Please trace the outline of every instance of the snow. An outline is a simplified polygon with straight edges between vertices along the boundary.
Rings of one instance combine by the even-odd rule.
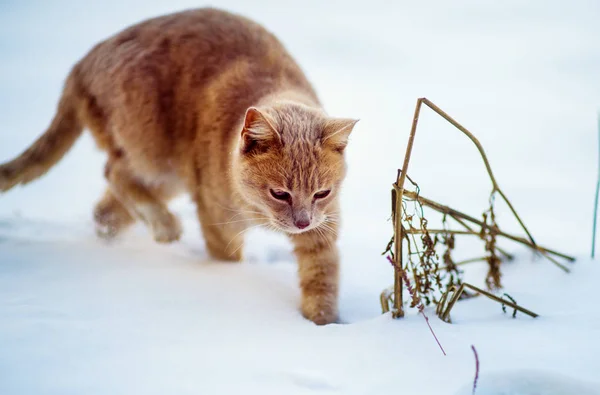
[[[573,394],[584,395],[598,395],[600,391],[588,383],[583,383],[579,381],[561,374],[531,370],[526,370],[517,372],[504,372],[501,374],[490,374],[483,380],[483,385],[477,387],[477,395],[569,395]],[[472,395],[472,386],[468,386],[463,389],[456,395]]]
[[[360,118],[348,149],[349,173],[343,196],[341,324],[319,327],[303,319],[297,311],[299,293],[293,256],[285,238],[261,230],[250,233],[244,264],[223,264],[208,260],[189,198],[181,198],[172,207],[183,220],[185,234],[180,244],[157,245],[140,225],[118,242],[104,243],[94,237],[90,210],[103,189],[102,157],[86,134],[56,168],[40,181],[0,196],[0,394],[328,394],[471,394],[475,365],[471,344],[478,349],[481,367],[477,394],[599,394],[600,310],[596,295],[600,264],[588,258],[597,154],[596,118],[599,102],[600,4],[593,0],[572,1],[567,8],[559,1],[355,2],[219,1],[218,6],[249,15],[275,31],[307,71],[331,114]],[[380,254],[391,235],[389,189],[403,157],[416,97],[427,97],[475,133],[485,147],[498,180],[539,243],[579,257],[568,275],[519,246],[504,241],[500,245],[517,255],[517,260],[503,267],[505,291],[541,317],[504,315],[496,303],[482,298],[458,303],[450,326],[437,319],[431,309],[425,310],[448,356],[442,356],[422,317],[411,311],[403,321],[380,314],[379,293],[393,282],[392,268]],[[81,2],[59,0],[0,3],[0,163],[16,155],[44,130],[53,114],[62,83],[71,65],[99,40],[142,18],[204,4],[194,1],[111,1]],[[490,187],[482,164],[471,143],[425,109],[417,137],[409,174],[419,182],[423,194],[475,215],[485,210]],[[457,258],[479,255],[479,243],[457,241]],[[481,285],[486,269],[480,263],[467,268],[466,280]],[[504,205],[498,204],[500,226],[519,232]]]

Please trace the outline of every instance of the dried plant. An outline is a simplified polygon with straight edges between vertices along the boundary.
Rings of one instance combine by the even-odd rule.
[[[450,313],[455,304],[461,297],[467,288],[471,290],[476,294],[482,295],[494,301],[500,303],[502,306],[507,305],[515,310],[514,316],[517,310],[534,318],[538,316],[537,314],[519,305],[511,298],[511,300],[504,299],[470,284],[468,283],[463,283],[457,287],[455,286],[449,289],[442,297],[439,304],[437,305],[436,312],[439,318],[446,322],[451,323]]]
[[[515,304],[517,304],[516,300],[508,294],[504,292],[503,296],[507,297],[509,300]],[[519,310],[515,309],[514,310],[512,316],[512,318],[516,318],[517,312]],[[507,312],[505,304],[502,304],[502,310],[505,314]]]
[[[398,172],[392,191],[392,218],[394,225],[394,234],[383,254],[387,254],[395,269],[395,278],[393,292],[385,291],[381,297],[382,308],[385,313],[390,310],[389,303],[393,304],[392,313],[395,318],[404,316],[402,293],[403,283],[410,283],[411,276],[415,286],[409,288],[411,296],[410,308],[432,304],[437,305],[438,316],[449,322],[449,312],[458,299],[482,294],[533,316],[535,314],[511,302],[462,282],[462,273],[459,266],[478,261],[487,261],[488,271],[485,281],[488,290],[497,290],[502,288],[501,277],[501,261],[512,259],[512,255],[497,246],[497,238],[502,237],[523,244],[545,257],[567,273],[568,268],[552,256],[574,261],[573,257],[539,246],[534,239],[509,200],[497,183],[486,155],[481,145],[474,135],[426,98],[418,99],[403,166]],[[492,184],[488,209],[482,213],[483,220],[479,220],[471,216],[422,196],[418,184],[407,175],[408,168],[422,104],[427,106],[462,132],[474,143],[481,156]],[[466,260],[461,262],[455,262],[452,257],[458,235],[468,235],[480,238],[484,244],[485,256]],[[502,198],[525,233],[526,237],[512,235],[502,231],[496,222],[494,203],[497,195]],[[442,214],[443,229],[429,229],[427,220],[424,215],[425,206]],[[449,219],[460,225],[465,230],[455,230],[451,228]],[[414,190],[405,189],[406,180],[413,186]],[[465,291],[465,286],[476,292],[470,294]],[[438,249],[443,249],[441,262]]]
[[[470,345],[473,352],[475,360],[475,372],[472,389],[472,394],[474,395],[476,392],[478,380],[479,379],[480,365],[478,354],[476,349],[474,345]]]
[[[485,249],[488,254],[486,258],[488,265],[488,271],[485,282],[488,289],[498,289],[502,288],[501,281],[501,274],[500,267],[501,261],[497,254],[496,247],[496,238],[498,231],[498,227],[496,222],[493,203],[494,199],[494,194],[492,194],[490,198],[490,206],[488,210],[483,213],[483,220],[484,226],[481,227],[480,235],[481,239],[485,241]]]

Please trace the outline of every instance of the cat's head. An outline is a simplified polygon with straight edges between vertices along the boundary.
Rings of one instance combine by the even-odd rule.
[[[344,152],[356,120],[331,118],[319,110],[294,103],[281,103],[276,105],[258,109],[253,107],[247,110],[239,141],[239,150],[234,171],[236,175],[238,190],[244,199],[261,211],[267,224],[288,233],[301,233],[337,220],[338,210],[337,198],[346,172]]]

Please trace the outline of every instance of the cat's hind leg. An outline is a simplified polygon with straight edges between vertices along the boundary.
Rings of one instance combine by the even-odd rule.
[[[101,199],[96,205],[93,213],[96,226],[96,232],[99,237],[106,239],[111,239],[115,237],[135,222],[135,220],[124,206],[108,188]]]
[[[154,238],[157,242],[166,243],[175,241],[179,239],[182,232],[182,228],[179,219],[173,214],[168,209],[165,202],[167,193],[161,193],[161,186],[149,186],[144,183],[140,177],[136,177],[128,166],[125,158],[111,158],[106,166],[105,175],[109,183],[112,194],[117,198],[130,214],[140,219],[149,226],[153,234]]]

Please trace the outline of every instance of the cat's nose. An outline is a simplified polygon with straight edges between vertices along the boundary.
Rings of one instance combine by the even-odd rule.
[[[293,216],[293,221],[295,226],[299,229],[303,229],[307,228],[310,224],[310,217],[308,212],[305,208],[300,210],[296,211]]]
[[[294,221],[295,226],[300,229],[304,229],[310,225],[310,221],[306,218],[307,219],[298,219]]]

